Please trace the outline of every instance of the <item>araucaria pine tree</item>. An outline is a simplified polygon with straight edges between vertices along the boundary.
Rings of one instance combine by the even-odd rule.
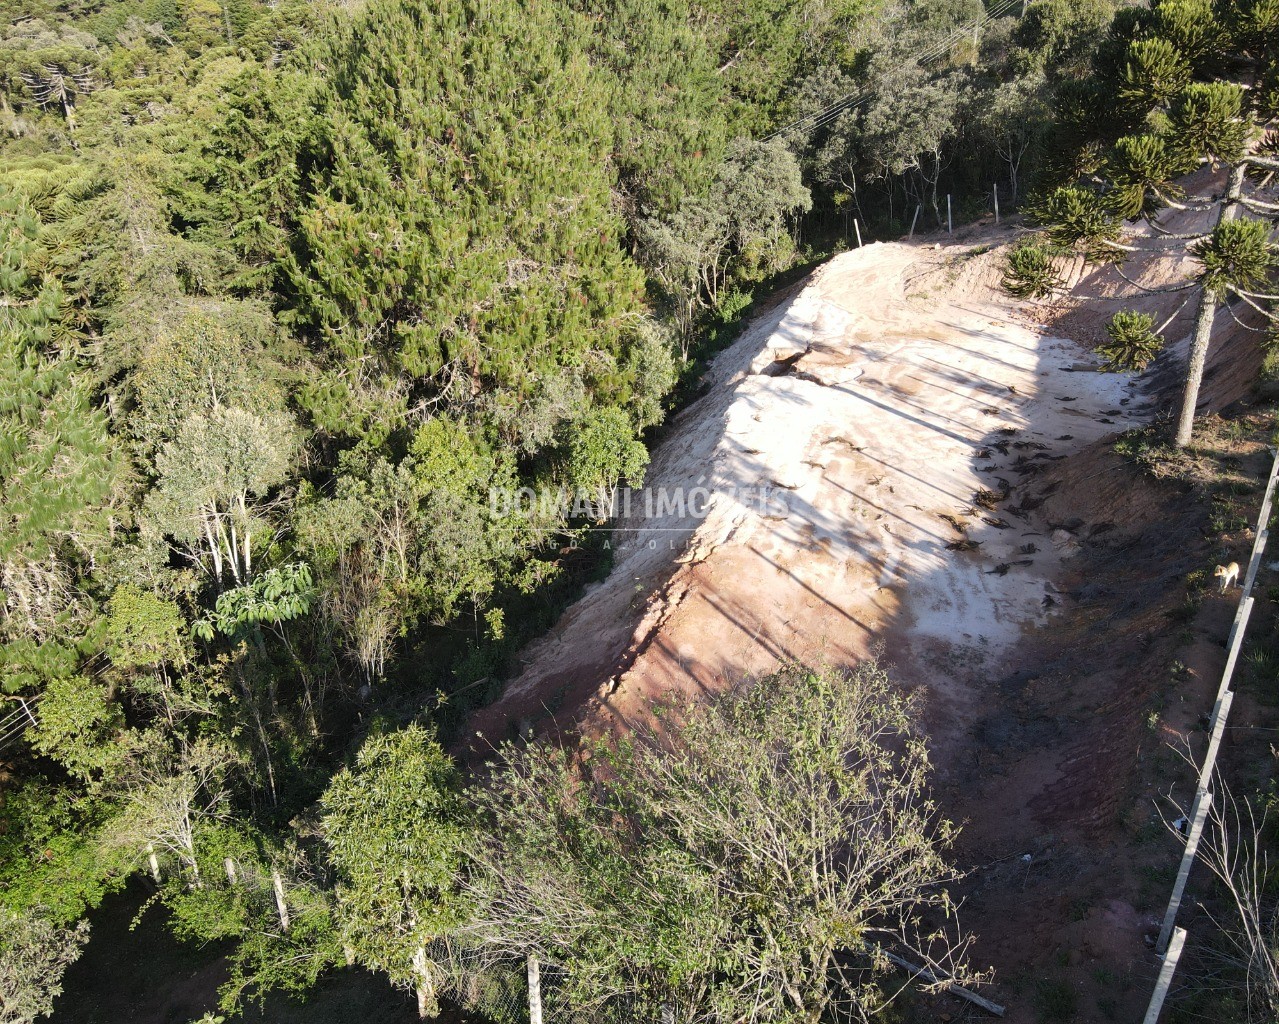
[[[1279,0],[1159,0],[1148,10],[1125,8],[1115,16],[1107,43],[1100,49],[1095,79],[1060,91],[1059,113],[1068,123],[1063,135],[1078,143],[1058,164],[1071,169],[1067,178],[1039,196],[1031,208],[1058,253],[1081,252],[1089,261],[1121,264],[1138,253],[1186,254],[1199,264],[1192,280],[1170,287],[1199,289],[1185,384],[1175,435],[1179,448],[1189,444],[1209,344],[1223,303],[1245,304],[1273,321],[1271,277],[1279,259],[1272,226],[1277,217],[1279,81]],[[1142,366],[1152,355],[1150,331],[1120,331],[1105,348],[1108,364],[1117,368]],[[1204,194],[1188,195],[1178,179],[1205,166],[1211,170]],[[1196,230],[1179,231],[1164,222],[1170,211],[1208,216]],[[1152,231],[1141,239],[1125,236],[1124,221],[1144,220]],[[1128,340],[1138,348],[1122,351]]]

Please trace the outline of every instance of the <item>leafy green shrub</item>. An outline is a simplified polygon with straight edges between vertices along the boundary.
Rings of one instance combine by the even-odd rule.
[[[1164,340],[1154,329],[1153,317],[1147,314],[1130,311],[1118,311],[1105,328],[1111,340],[1096,347],[1095,351],[1104,358],[1103,370],[1114,372],[1142,371],[1162,351]]]
[[[726,293],[719,303],[718,311],[721,321],[727,324],[734,322],[749,308],[753,300],[753,296],[749,292],[733,289]]]
[[[1056,271],[1053,253],[1038,235],[1020,243],[1008,252],[1002,284],[1007,291],[1014,296],[1024,298],[1046,296],[1063,283]]]

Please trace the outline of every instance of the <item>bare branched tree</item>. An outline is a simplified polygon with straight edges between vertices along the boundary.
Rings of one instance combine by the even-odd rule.
[[[1273,1022],[1279,1014],[1279,904],[1273,896],[1273,878],[1265,841],[1267,811],[1256,812],[1250,802],[1237,800],[1218,777],[1210,814],[1207,841],[1200,846],[1199,857],[1223,885],[1232,914],[1229,920],[1216,921],[1232,957],[1246,975],[1246,995],[1250,1021]]]
[[[88,66],[75,69],[59,64],[49,63],[43,65],[41,72],[27,71],[21,75],[24,84],[35,100],[42,106],[59,105],[62,109],[69,129],[75,130],[75,104],[78,97],[96,90],[97,84]]]
[[[922,960],[937,976],[971,980],[945,885],[956,877],[941,854],[955,832],[927,796],[930,765],[923,741],[911,725],[913,704],[871,663],[851,673],[792,668],[726,695],[707,707],[681,708],[666,724],[614,750],[594,749],[581,766],[550,746],[511,747],[491,786],[474,795],[487,824],[473,853],[474,938],[482,945],[559,964],[566,970],[575,1005],[587,1007],[622,997],[684,1022],[764,1022],[866,1019],[884,1005],[890,950]]]
[[[202,885],[196,846],[197,829],[202,822],[219,819],[226,814],[227,793],[224,781],[235,760],[234,754],[225,747],[204,739],[183,745],[169,757],[146,754],[139,755],[126,775],[126,807],[107,837],[108,844],[115,847],[172,855],[178,862],[194,887]]]

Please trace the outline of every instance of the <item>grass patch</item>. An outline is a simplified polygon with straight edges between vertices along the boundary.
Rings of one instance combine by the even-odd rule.
[[[1060,980],[1042,980],[1037,984],[1033,1000],[1033,1005],[1038,1019],[1046,1024],[1067,1024],[1074,1019],[1077,1013],[1077,995],[1069,984]]]

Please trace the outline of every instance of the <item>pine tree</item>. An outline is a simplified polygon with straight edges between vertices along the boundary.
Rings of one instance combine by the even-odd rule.
[[[1033,211],[1061,252],[1078,249],[1090,260],[1121,263],[1136,251],[1183,251],[1199,262],[1199,298],[1175,443],[1180,447],[1190,443],[1198,393],[1217,312],[1222,301],[1239,299],[1272,319],[1276,315],[1262,306],[1279,249],[1271,242],[1268,221],[1276,220],[1275,174],[1279,164],[1265,144],[1275,113],[1267,98],[1266,76],[1279,40],[1279,19],[1262,13],[1269,1],[1240,3],[1225,20],[1233,36],[1214,17],[1207,0],[1160,0],[1147,12],[1119,12],[1112,26],[1110,49],[1102,51],[1098,69],[1122,100],[1117,113],[1080,108],[1078,121],[1092,130],[1079,134],[1068,180],[1039,198]],[[1135,365],[1150,358],[1152,341],[1148,331],[1126,332],[1103,350],[1112,366]],[[1216,209],[1215,226],[1208,232],[1181,236],[1158,223],[1161,215],[1168,209]],[[1225,186],[1215,195],[1187,196],[1175,179],[1203,164],[1225,165]],[[1152,240],[1123,242],[1121,222],[1140,218],[1154,225]],[[1237,59],[1227,68],[1221,56],[1233,47]],[[1122,45],[1126,59],[1114,58]]]
[[[314,172],[287,267],[296,299],[291,321],[314,332],[331,369],[329,382],[336,395],[353,395],[361,378],[408,377],[415,395],[458,407],[482,390],[532,397],[541,380],[596,353],[613,362],[622,351],[621,318],[637,311],[641,278],[620,252],[621,224],[610,209],[610,177],[603,159],[611,144],[605,88],[550,7],[527,7],[509,0],[380,0],[333,47],[328,88],[322,102]]]
[[[90,387],[73,358],[76,312],[49,266],[56,257],[60,226],[55,218],[46,223],[23,195],[12,192],[0,196],[0,331],[0,577],[3,581],[5,627],[0,637],[46,639],[68,627],[63,615],[75,615],[78,602],[74,580],[91,554],[104,546],[108,527],[104,508],[111,497],[117,466],[103,413],[92,404]]]

